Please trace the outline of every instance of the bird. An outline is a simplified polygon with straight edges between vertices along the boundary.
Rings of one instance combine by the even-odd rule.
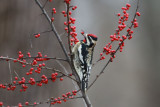
[[[88,84],[90,73],[92,66],[93,54],[94,48],[98,39],[96,35],[92,34],[84,34],[83,37],[84,35],[84,40],[82,40],[75,44],[72,50],[73,58],[73,64],[76,71],[80,79],[81,89],[83,92],[87,92],[86,91],[88,87]]]

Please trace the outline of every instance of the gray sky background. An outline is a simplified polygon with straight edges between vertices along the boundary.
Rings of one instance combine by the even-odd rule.
[[[122,53],[118,53],[116,58],[114,60],[106,69],[104,74],[99,78],[91,89],[87,92],[94,107],[159,107],[160,103],[160,72],[159,68],[160,50],[159,34],[160,24],[159,0],[140,0],[140,7],[139,9],[141,16],[137,18],[140,26],[135,31],[133,37],[130,41],[126,41],[124,49]],[[50,56],[64,57],[64,55],[60,49],[60,47],[52,33],[43,34],[39,39],[35,39],[31,34],[50,29],[46,20],[35,3],[34,0],[30,1],[26,0],[0,0],[0,55],[4,56],[17,57],[17,53],[20,49],[24,53],[31,52],[34,56],[39,51]],[[98,37],[98,42],[95,48],[94,57],[95,62],[98,58],[103,48],[109,40],[109,35],[113,34],[118,24],[117,21],[116,13],[121,12],[121,7],[127,3],[131,3],[131,9],[129,12],[132,18],[136,7],[136,0],[76,0],[72,3],[78,6],[77,10],[72,14],[76,19],[77,33],[79,34],[78,39],[83,39],[80,35],[81,30],[85,30],[86,32],[96,34]],[[0,100],[9,105],[15,105],[21,102],[29,101],[31,102],[45,100],[50,97],[53,96],[57,97],[67,91],[74,89],[73,85],[69,79],[64,79],[67,81],[62,82],[50,83],[50,84],[40,88],[33,87],[29,88],[27,92],[23,93],[19,93],[19,88],[14,92],[10,92],[0,89]],[[52,0],[55,2],[47,5],[47,10],[48,10],[54,7],[57,9],[57,14],[55,17],[55,26],[60,34],[64,32],[64,24],[63,26],[64,19],[60,12],[65,9],[63,2],[63,0]],[[0,82],[5,83],[10,81],[8,66],[8,62],[0,61],[1,70],[0,71]],[[82,100],[73,100],[60,105],[55,105],[55,107],[83,107],[83,103]],[[96,75],[102,68],[106,61],[106,59],[95,66],[92,70],[90,81],[94,79]],[[12,70],[16,70],[20,76],[24,76],[24,69],[20,65],[11,63]],[[50,61],[46,64],[50,67],[55,67],[61,70],[63,70],[56,61]],[[67,46],[66,36],[61,37]],[[38,107],[49,107],[46,105],[41,105]],[[67,68],[68,70],[68,65],[62,63]],[[33,47],[31,49],[31,41]],[[35,74],[34,78],[38,78]]]

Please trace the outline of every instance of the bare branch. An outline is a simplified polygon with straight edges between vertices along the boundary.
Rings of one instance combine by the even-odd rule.
[[[15,70],[14,71],[19,80],[21,79]]]
[[[67,21],[68,35],[68,42],[70,54],[72,53],[71,45],[70,36],[70,31],[71,33],[69,21],[70,20],[69,11],[70,7],[68,2],[66,5],[66,7],[67,11],[66,9],[67,17]],[[72,56],[71,59],[72,61]]]
[[[47,1],[45,2],[43,8],[45,7],[48,1],[49,0],[45,0]]]
[[[11,84],[12,82],[12,73],[11,68],[10,61],[8,61],[10,74]]]
[[[69,75],[69,73],[63,65],[58,61],[56,61],[63,69],[67,75],[68,73]],[[79,88],[75,82],[75,81],[72,80],[73,85],[77,91],[78,89],[79,91]]]
[[[40,58],[45,59],[53,59],[61,61],[67,61],[67,59],[60,58],[54,57],[24,57],[21,59],[33,59],[31,58],[36,59]]]
[[[53,30],[49,30],[45,31],[39,32],[40,34],[45,33],[51,32]],[[32,34],[35,35],[39,33],[34,33],[36,34]]]
[[[81,89],[82,96],[87,106],[88,107],[92,107],[92,105],[89,98],[86,93],[84,93]]]

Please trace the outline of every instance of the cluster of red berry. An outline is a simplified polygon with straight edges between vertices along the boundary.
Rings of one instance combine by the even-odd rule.
[[[111,41],[108,43],[106,45],[103,49],[103,53],[100,53],[100,60],[101,60],[105,59],[105,55],[111,55],[110,60],[112,63],[113,59],[113,58],[117,57],[115,55],[115,53],[119,50],[121,53],[124,46],[124,39],[125,41],[128,37],[129,40],[132,39],[133,30],[131,30],[131,29],[133,25],[135,29],[136,28],[138,27],[138,23],[136,17],[136,16],[140,16],[140,13],[138,12],[137,11],[134,17],[133,21],[131,21],[131,25],[128,29],[126,23],[127,22],[129,17],[129,13],[127,11],[130,9],[131,5],[127,3],[126,6],[127,7],[123,7],[121,8],[123,12],[121,16],[121,13],[118,13],[117,15],[119,18],[118,24],[119,22],[119,24],[117,28],[115,33],[112,35],[110,35]],[[111,48],[113,48],[112,43],[116,41],[120,42],[119,43],[119,45],[117,49],[115,50]],[[126,28],[127,34],[125,35],[120,36],[120,32],[124,31]]]
[[[68,92],[64,94],[62,94],[62,97],[53,98],[52,96],[50,99],[50,101],[46,101],[45,103],[50,103],[52,105],[57,104],[61,104],[63,100],[63,102],[65,102],[70,99],[71,99],[75,98],[73,97],[77,95],[77,90],[73,90],[72,92]],[[15,107],[31,106],[35,106],[40,104],[43,102],[34,102],[33,104],[26,101],[24,105],[21,104],[23,103],[19,103],[18,106]],[[3,106],[3,102],[0,102],[0,106]],[[11,106],[6,106],[9,107]]]
[[[18,62],[23,65],[22,66],[22,67],[26,67],[27,64],[30,67],[28,72],[26,72],[26,75],[32,75],[34,70],[35,74],[36,73],[40,74],[43,68],[44,69],[45,69],[45,65],[44,61],[49,60],[49,58],[47,58],[47,55],[44,55],[44,58],[41,52],[37,52],[39,53],[35,56],[37,57],[31,57],[31,55],[29,51],[27,54],[28,57],[24,57],[24,55],[20,50],[18,53],[18,57],[17,59],[13,58],[10,58],[1,56],[1,59],[3,59],[7,61],[11,60],[15,63]],[[42,84],[47,84],[48,82],[48,80],[50,80],[54,82],[58,78],[60,78],[60,81],[63,81],[63,77],[65,76],[67,76],[63,74],[59,76],[57,72],[53,73],[52,73],[50,78],[46,78],[48,77],[44,75],[42,75],[40,80],[36,80],[33,78],[31,76],[27,83],[25,77],[20,78],[19,79],[16,75],[13,82],[12,80],[12,83],[8,84],[0,84],[0,88],[9,90],[13,91],[15,90],[17,85],[20,85],[21,87],[20,92],[26,91],[28,87],[27,85],[33,85],[37,84],[37,86],[42,86]],[[25,60],[26,59],[28,59],[26,58],[32,59],[30,63]],[[68,76],[72,76],[72,74],[68,74],[70,75],[67,75]]]

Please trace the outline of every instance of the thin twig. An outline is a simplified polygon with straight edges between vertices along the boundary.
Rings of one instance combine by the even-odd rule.
[[[71,33],[69,21],[70,19],[69,11],[70,7],[68,2],[66,5],[67,5],[66,9],[67,8],[66,14],[67,12],[67,22],[68,34],[68,42],[70,54],[72,53],[71,45],[70,36],[70,31]],[[71,58],[71,60],[72,60],[72,59]]]
[[[49,30],[40,32],[39,33],[40,34],[50,32],[53,30]],[[38,34],[38,33],[33,34],[35,35]]]
[[[31,35],[30,34],[29,39],[31,48],[33,48],[32,41],[31,37],[33,36]]]
[[[67,32],[64,32],[60,34],[60,38],[61,37]]]
[[[31,58],[36,59],[40,58],[45,59],[53,59],[63,61],[67,61],[67,59],[60,58],[54,57],[24,57],[21,59],[33,59]]]
[[[58,61],[56,61],[63,69],[65,72],[65,73],[69,75],[69,73],[63,65]],[[74,83],[76,82],[72,80],[73,85],[77,91],[78,90],[80,89],[78,88],[76,83]]]
[[[12,82],[12,73],[11,68],[10,61],[8,61],[10,74],[11,84]]]
[[[46,0],[45,5],[44,3],[43,9],[45,7],[48,1],[49,0]]]
[[[19,80],[21,79],[15,70],[14,71],[17,76]]]

